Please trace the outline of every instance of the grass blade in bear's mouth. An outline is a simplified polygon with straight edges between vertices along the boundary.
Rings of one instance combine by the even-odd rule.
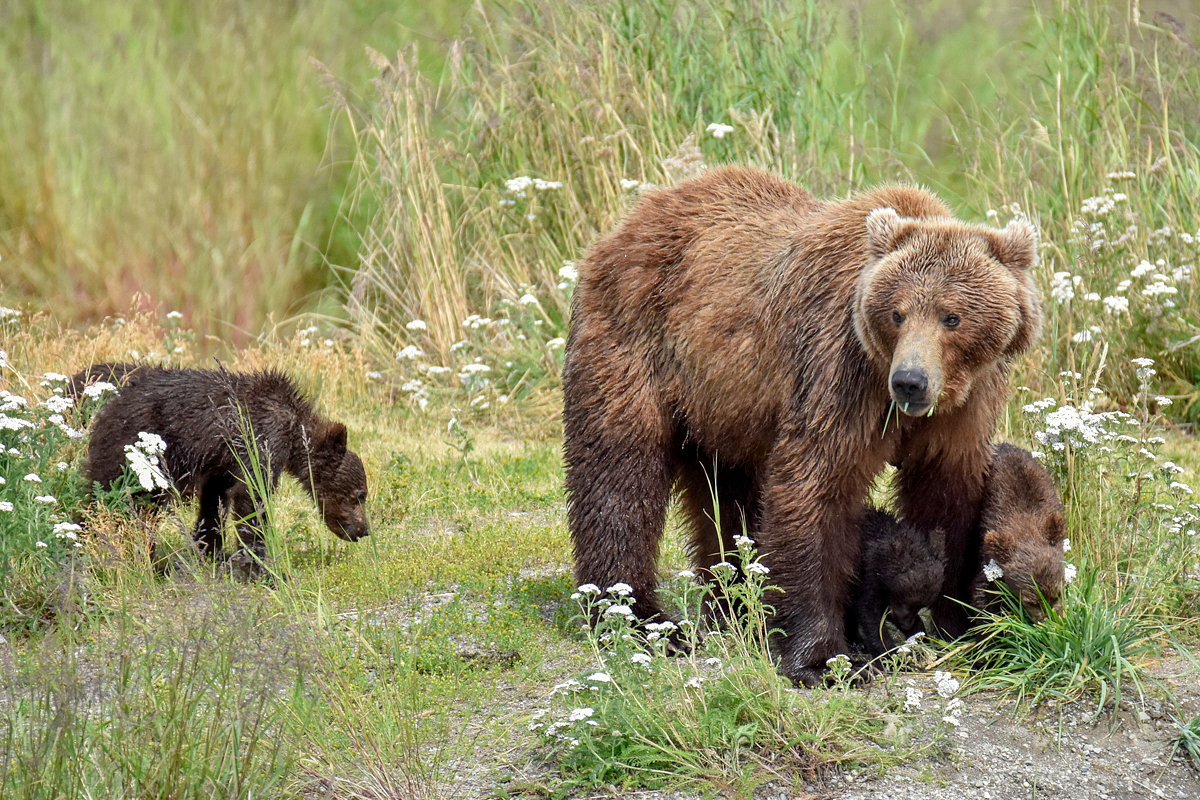
[[[920,404],[908,402],[900,404],[901,408],[906,416],[918,417],[923,415],[933,407],[931,403]]]

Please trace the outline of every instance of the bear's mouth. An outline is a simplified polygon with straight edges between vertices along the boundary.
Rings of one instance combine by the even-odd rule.
[[[903,402],[896,400],[896,406],[904,413],[909,416],[917,417],[925,415],[932,407],[932,403],[925,402],[921,403],[913,402]]]

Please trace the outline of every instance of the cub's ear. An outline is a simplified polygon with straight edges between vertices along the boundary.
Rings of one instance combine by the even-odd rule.
[[[891,207],[876,208],[867,215],[866,223],[868,251],[871,258],[879,259],[893,251],[912,229],[914,224],[911,220],[905,220]]]
[[[1054,510],[1047,518],[1043,528],[1046,542],[1050,545],[1056,547],[1060,547],[1065,536],[1065,519],[1062,511]]]
[[[340,459],[344,454],[347,448],[347,430],[344,424],[338,423],[330,423],[318,436],[314,444],[315,451],[332,455],[336,459]]]
[[[1001,530],[987,530],[984,535],[981,549],[984,562],[988,559],[993,559],[1002,564],[1010,562],[1017,544],[1011,533]]]
[[[1017,219],[1010,222],[1004,229],[987,231],[985,235],[992,254],[996,259],[1014,272],[1026,271],[1037,263],[1038,235],[1036,230],[1027,220]]]

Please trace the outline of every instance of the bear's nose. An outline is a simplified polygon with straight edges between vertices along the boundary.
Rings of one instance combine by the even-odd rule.
[[[928,387],[928,378],[925,372],[921,370],[899,370],[893,374],[891,383],[894,397],[900,403],[924,404],[926,400],[926,394]]]

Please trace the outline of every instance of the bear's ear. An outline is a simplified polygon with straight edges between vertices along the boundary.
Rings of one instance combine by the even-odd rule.
[[[314,443],[316,452],[333,456],[334,460],[339,460],[343,457],[347,447],[347,429],[343,423],[330,423]]]
[[[906,225],[904,219],[891,207],[876,208],[867,215],[866,222],[868,253],[872,258],[879,259],[893,251],[902,238],[911,228],[911,223]]]
[[[988,231],[985,235],[992,254],[996,259],[1014,272],[1023,272],[1035,265],[1037,261],[1038,237],[1037,231],[1027,220],[1017,219],[1011,221],[1004,229]]]
[[[1002,564],[1010,562],[1015,549],[1016,543],[1011,533],[1003,530],[989,530],[984,533],[982,548],[983,559],[993,559]]]
[[[1054,510],[1047,518],[1043,527],[1045,538],[1048,544],[1055,547],[1059,547],[1065,537],[1065,519],[1063,513],[1058,510]]]

